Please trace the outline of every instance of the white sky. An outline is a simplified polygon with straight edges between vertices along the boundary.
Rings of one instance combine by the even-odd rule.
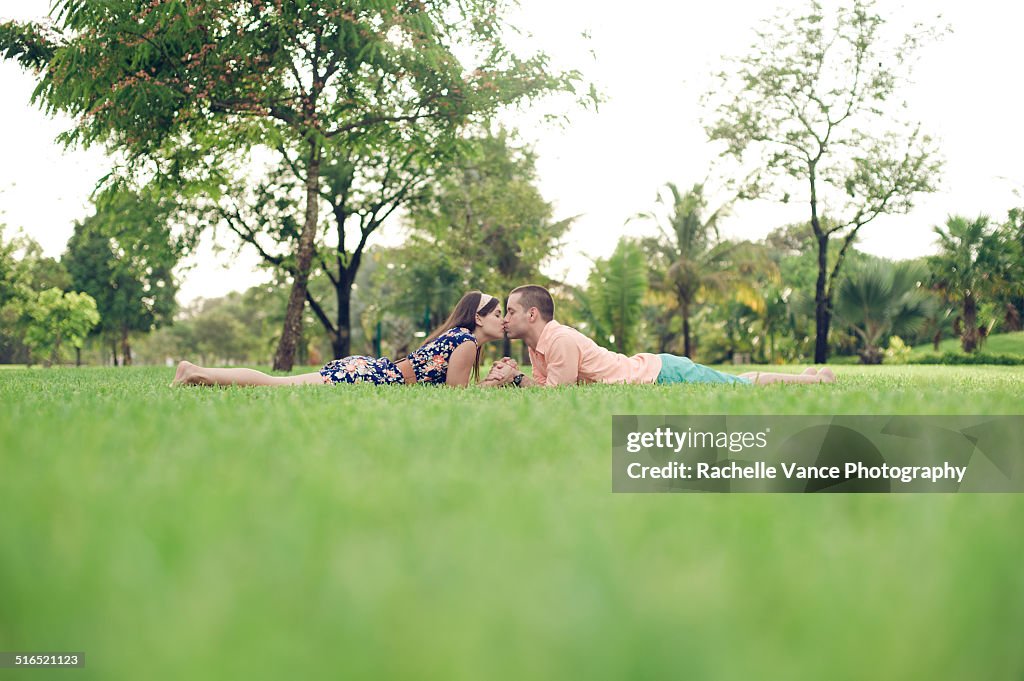
[[[650,233],[652,226],[636,222],[623,226],[630,216],[653,208],[657,190],[669,180],[685,188],[706,176],[716,157],[700,124],[699,96],[707,87],[721,55],[742,53],[752,40],[751,28],[781,5],[801,5],[785,0],[776,5],[752,0],[694,3],[641,0],[630,4],[563,0],[523,0],[517,24],[533,33],[532,44],[551,53],[560,66],[580,68],[609,98],[598,113],[575,111],[568,127],[530,126],[533,115],[517,120],[526,139],[536,141],[541,192],[555,204],[557,218],[580,214],[562,254],[548,270],[577,283],[585,279],[592,257],[608,256],[622,234]],[[910,215],[881,218],[863,229],[859,248],[872,253],[901,258],[932,252],[932,228],[952,212],[972,216],[983,212],[1001,221],[1010,207],[1024,203],[1024,137],[1019,130],[1024,101],[1018,41],[1024,6],[1002,0],[981,0],[969,3],[939,0],[931,2],[881,3],[895,27],[941,15],[955,32],[924,51],[907,96],[910,116],[923,122],[925,131],[938,138],[946,166],[940,192],[920,197]],[[109,166],[101,150],[63,152],[52,140],[71,123],[50,118],[28,104],[34,81],[13,64],[0,61],[0,119],[4,131],[0,169],[0,224],[6,223],[8,236],[20,227],[42,244],[47,255],[61,254],[75,222],[89,213],[88,194]],[[265,279],[252,268],[258,259],[248,251],[234,261],[227,253],[214,254],[207,243],[195,257],[178,295],[181,302],[243,289]],[[740,205],[722,227],[727,237],[760,238],[777,225],[807,220],[804,204],[780,205],[759,202]],[[44,17],[49,0],[21,0],[16,8],[4,0],[0,19]],[[384,226],[375,242],[393,244],[402,238],[398,223]],[[588,43],[579,36],[585,29],[592,35]]]

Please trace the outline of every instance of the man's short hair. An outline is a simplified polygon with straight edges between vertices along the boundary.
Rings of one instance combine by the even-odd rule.
[[[542,319],[547,322],[552,320],[554,315],[554,305],[553,300],[548,290],[543,287],[536,285],[526,285],[515,288],[511,291],[509,295],[516,294],[520,295],[520,302],[525,311],[533,307],[537,308]]]

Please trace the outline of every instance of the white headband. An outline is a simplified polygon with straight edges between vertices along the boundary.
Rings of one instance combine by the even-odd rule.
[[[487,294],[482,293],[480,302],[477,309],[477,312],[480,312],[494,297]]]

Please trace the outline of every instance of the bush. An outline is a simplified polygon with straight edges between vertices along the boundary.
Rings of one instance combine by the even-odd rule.
[[[884,353],[885,362],[892,364],[906,364],[911,356],[912,348],[905,343],[899,336],[892,336],[889,340],[887,348]]]
[[[1009,354],[997,354],[977,353],[965,354],[957,352],[947,352],[943,354],[927,354],[908,360],[908,364],[916,364],[935,365],[939,364],[962,365],[1002,365],[1007,366],[1024,365],[1024,356]]]

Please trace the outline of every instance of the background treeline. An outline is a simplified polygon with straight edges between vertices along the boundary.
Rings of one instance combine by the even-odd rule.
[[[779,226],[760,242],[721,239],[717,226],[728,206],[710,210],[701,183],[684,190],[666,184],[652,210],[631,221],[626,230],[655,236],[624,236],[611,256],[595,261],[585,284],[576,287],[543,275],[542,269],[557,252],[571,220],[553,220],[551,207],[534,187],[533,154],[504,133],[483,138],[476,154],[434,186],[429,198],[406,216],[408,237],[400,248],[369,248],[353,286],[351,352],[395,356],[411,351],[425,334],[443,320],[463,291],[476,287],[501,294],[526,281],[544,283],[554,291],[561,321],[575,325],[606,347],[627,353],[646,351],[685,354],[706,362],[782,363],[811,361],[814,354],[814,283],[818,265],[808,225]],[[270,364],[277,346],[290,285],[285,277],[227,296],[176,305],[174,268],[189,246],[166,229],[154,229],[153,207],[144,197],[121,197],[78,225],[61,259],[43,257],[39,246],[23,236],[3,239],[0,254],[3,331],[0,337],[0,362],[9,363],[78,361],[93,364],[162,364],[186,357],[205,364]],[[850,249],[834,296],[835,325],[829,341],[830,354],[866,363],[907,361],[910,347],[956,339],[964,352],[978,352],[991,334],[1021,331],[1024,314],[1024,210],[1012,209],[1004,219],[951,217],[934,230],[939,241],[938,255],[896,262]],[[333,357],[334,344],[316,315],[307,309],[302,322],[297,362],[315,365]],[[80,293],[79,307],[95,310],[96,324],[55,344],[41,330],[57,328],[84,314],[72,305],[53,307],[53,295],[69,300]],[[334,284],[319,268],[310,276],[310,291],[328,300]],[[494,347],[490,353],[522,352],[522,347]]]
[[[257,3],[241,14],[226,0],[195,5],[165,2],[61,13],[52,24],[0,23],[0,57],[14,61],[39,79],[34,101],[77,122],[60,137],[66,144],[101,145],[122,161],[98,186],[94,213],[80,222],[60,259],[43,258],[37,245],[17,233],[0,241],[0,361],[56,363],[74,360],[123,365],[191,357],[205,363],[271,364],[276,370],[356,353],[399,355],[415,347],[467,288],[501,292],[528,281],[549,286],[557,296],[560,318],[620,352],[669,351],[711,362],[824,362],[839,355],[867,363],[905,359],[912,345],[957,338],[962,352],[975,357],[990,335],[1022,328],[1022,216],[1018,207],[989,207],[989,215],[954,216],[937,226],[938,255],[909,262],[892,262],[859,253],[856,240],[880,216],[910,213],[920,195],[938,190],[944,163],[923,122],[908,119],[904,92],[923,45],[942,39],[943,27],[919,24],[902,34],[872,1],[854,0],[826,9],[814,2],[763,22],[746,52],[726,57],[702,101],[707,142],[721,154],[706,183],[661,188],[657,200],[627,223],[613,255],[596,260],[583,286],[545,276],[574,219],[556,215],[537,189],[534,152],[496,124],[497,115],[554,95],[577,106],[597,105],[602,97],[577,71],[555,72],[544,52],[518,55],[506,41],[509,17],[483,0],[407,6],[388,0],[353,14],[342,0],[305,4]],[[273,278],[269,285],[179,309],[175,295],[182,262],[202,236],[225,233],[259,255]],[[764,225],[765,240],[740,243],[721,238],[720,225],[734,204],[756,198],[807,207],[800,225]],[[371,239],[385,223],[405,229],[400,248],[373,248]],[[508,344],[490,352],[522,352]]]

